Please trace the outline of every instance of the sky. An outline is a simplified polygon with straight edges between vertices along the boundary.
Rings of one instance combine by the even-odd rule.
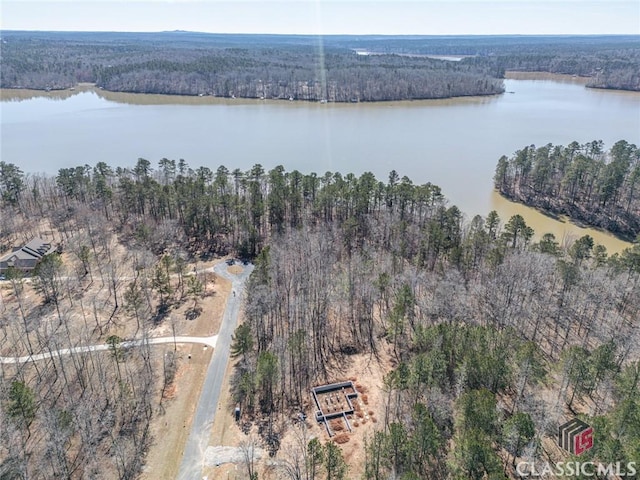
[[[333,34],[417,34],[424,35],[545,34],[640,34],[640,0],[465,0],[382,0],[376,1],[354,0],[145,0],[0,0],[0,28],[4,30],[126,31],[138,32],[180,30],[220,33]]]

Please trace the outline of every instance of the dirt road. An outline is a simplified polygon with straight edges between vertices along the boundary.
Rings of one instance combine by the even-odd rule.
[[[241,273],[236,275],[229,273],[227,263],[220,263],[213,268],[216,274],[227,279],[232,282],[232,295],[229,296],[211,362],[208,368],[193,422],[193,426],[186,445],[178,477],[181,480],[201,480],[207,445],[214,419],[219,407],[219,401],[221,389],[230,353],[230,346],[233,332],[237,325],[244,285],[253,269],[253,265],[246,265]]]
[[[46,359],[68,355],[72,353],[81,353],[110,350],[112,346],[107,344],[98,344],[100,345],[81,346],[56,350],[51,350],[45,353],[19,357],[0,357],[0,363],[7,364],[23,363],[33,361],[38,361]],[[208,337],[192,337],[190,336],[162,337],[123,341],[118,344],[118,348],[128,348],[142,345],[146,342],[151,345],[160,344],[181,343],[179,344],[189,343],[204,344],[215,348],[218,335]]]

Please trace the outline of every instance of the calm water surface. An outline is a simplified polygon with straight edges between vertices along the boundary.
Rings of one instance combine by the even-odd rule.
[[[368,104],[324,105],[308,103],[124,94],[88,89],[35,95],[31,92],[2,91],[0,134],[2,160],[17,164],[26,172],[56,173],[59,168],[103,161],[113,166],[132,166],[140,156],[155,162],[163,157],[186,160],[192,167],[204,165],[214,169],[220,165],[246,170],[258,162],[268,169],[281,164],[288,170],[324,172],[333,171],[360,173],[370,171],[385,182],[391,168],[419,183],[431,182],[439,185],[450,200],[470,216],[496,209],[505,219],[518,210],[538,232],[553,231],[560,239],[590,233],[614,252],[627,245],[607,235],[553,220],[524,207],[514,205],[493,194],[492,177],[497,159],[529,144],[566,144],[574,140],[582,143],[596,139],[602,139],[608,148],[620,138],[640,145],[640,94],[587,89],[579,82],[569,80],[563,82],[546,80],[505,80],[507,93],[501,96],[450,100]]]

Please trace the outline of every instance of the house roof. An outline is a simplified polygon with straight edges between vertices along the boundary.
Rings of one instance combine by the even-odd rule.
[[[53,250],[53,246],[50,244],[39,238],[35,238],[22,247],[22,248],[6,254],[0,258],[0,262],[8,262],[12,260],[16,261],[38,261]]]

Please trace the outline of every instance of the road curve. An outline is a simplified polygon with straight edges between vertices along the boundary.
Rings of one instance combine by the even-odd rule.
[[[52,350],[45,353],[18,357],[0,357],[0,364],[12,364],[43,360],[68,355],[74,353],[83,353],[108,350],[112,347],[107,344],[98,344],[100,345],[81,346],[56,350]],[[211,347],[215,347],[217,340],[217,335],[208,337],[174,336],[168,337],[152,337],[145,339],[122,341],[117,345],[121,348],[126,348],[139,346],[146,342],[151,345],[160,344],[180,343],[181,344],[190,343],[203,344]]]
[[[205,454],[211,430],[217,410],[223,381],[229,358],[232,335],[237,325],[244,285],[253,269],[251,264],[245,266],[242,273],[235,275],[229,273],[227,263],[221,262],[213,268],[216,274],[232,282],[232,292],[229,296],[218,336],[215,350],[208,368],[192,424],[192,428],[186,443],[178,476],[178,480],[201,480]]]

